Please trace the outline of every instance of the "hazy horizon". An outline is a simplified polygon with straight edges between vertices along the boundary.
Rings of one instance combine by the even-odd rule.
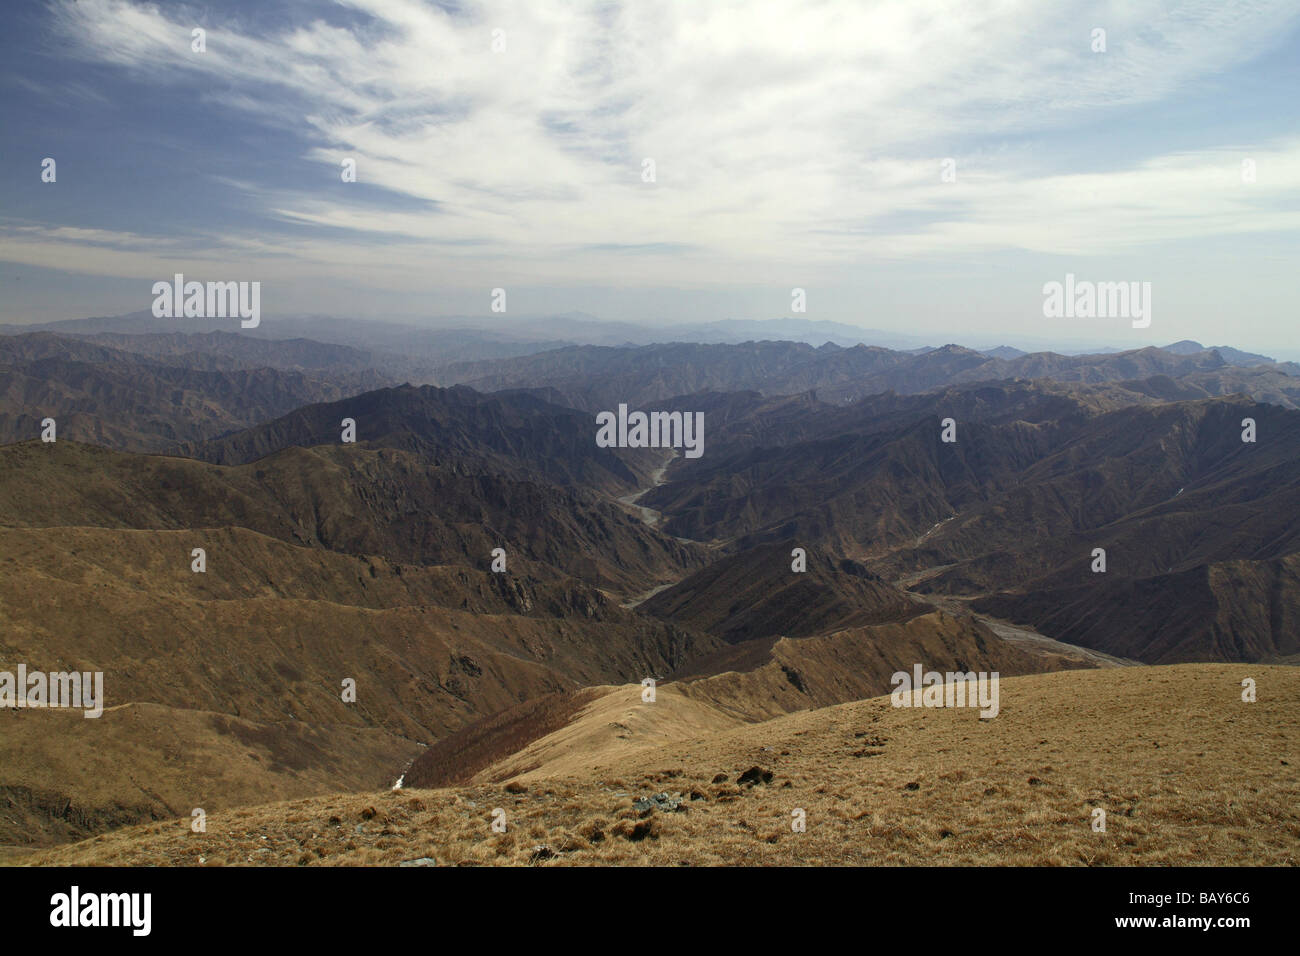
[[[798,288],[808,321],[827,320],[944,343],[1070,342],[1125,349],[1190,339],[1280,356],[1291,347],[1300,215],[1300,145],[1293,92],[1300,84],[1300,9],[1294,3],[945,6],[941,4],[572,5],[354,0],[273,7],[238,2],[216,9],[115,0],[54,0],[15,10],[2,38],[4,177],[0,177],[0,322],[19,324],[147,310],[151,284],[180,272],[199,280],[261,281],[266,315],[320,313],[357,317],[488,316],[494,289],[508,292],[507,316],[585,312],[604,320],[665,325],[788,316]],[[1084,281],[1151,283],[1152,324],[1137,329],[1124,317],[1045,319],[1043,286],[1071,274]]]
[[[1126,351],[1133,348],[1166,347],[1188,339],[1119,346],[1105,340],[1073,339],[1062,336],[1052,338],[1020,335],[1001,336],[983,331],[922,334],[825,319],[807,319],[795,316],[760,318],[729,317],[696,322],[684,320],[645,323],[611,320],[576,310],[567,312],[514,315],[473,314],[348,316],[326,313],[265,314],[258,332],[261,339],[312,337],[311,330],[296,325],[313,320],[354,321],[406,326],[427,331],[483,331],[485,322],[492,322],[502,334],[519,338],[560,339],[577,344],[625,344],[615,341],[621,329],[635,335],[626,344],[641,345],[681,341],[725,344],[747,340],[796,341],[818,346],[828,342],[843,342],[858,333],[863,344],[898,350],[957,345],[983,351],[1006,346],[1026,352],[1059,352],[1065,354]],[[545,322],[564,319],[606,328],[605,337],[570,333],[550,335],[528,327],[529,323]],[[0,326],[31,326],[33,330],[68,323],[117,320],[149,315],[148,309],[114,315],[80,316],[12,324],[0,322]],[[1300,361],[1300,348],[1253,350],[1225,338],[1198,342],[1207,349],[1225,347],[1264,354],[1279,361]],[[237,334],[244,330],[224,320],[190,319],[176,321],[176,332],[223,331]],[[758,326],[754,336],[719,337],[727,325]],[[277,319],[296,324],[280,336],[275,331]],[[333,341],[336,337],[322,328],[318,337],[323,341]],[[713,326],[714,337],[701,337],[697,331]]]

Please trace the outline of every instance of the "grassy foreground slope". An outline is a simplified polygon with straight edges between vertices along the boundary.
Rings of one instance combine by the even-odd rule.
[[[401,564],[376,555],[351,555],[295,545],[242,528],[151,530],[88,527],[0,528],[0,672],[102,671],[106,711],[90,721],[78,711],[0,708],[0,852],[83,838],[116,826],[247,804],[391,784],[425,744],[527,699],[592,684],[620,683],[684,663],[693,646],[708,653],[722,642],[642,618],[574,579],[542,580],[521,559],[509,575],[466,566]],[[207,572],[190,571],[190,548],[207,549]],[[341,699],[344,678],[355,680],[355,704]]]
[[[1002,679],[1000,716],[982,721],[973,709],[895,709],[885,696],[735,727],[702,727],[700,736],[652,747],[605,748],[601,766],[581,774],[528,775],[524,780],[452,788],[338,795],[213,813],[206,834],[191,834],[188,819],[133,827],[28,858],[36,864],[225,865],[382,864],[432,858],[439,865],[518,864],[789,865],[897,864],[1154,865],[1182,864],[1293,865],[1300,861],[1300,670],[1282,666],[1195,664],[1050,673]],[[634,799],[663,791],[684,798],[677,811],[635,809]],[[573,720],[609,721],[609,712],[596,701]],[[507,832],[495,834],[490,827],[494,807],[506,811]],[[1256,680],[1258,701],[1241,701],[1241,680]],[[1106,832],[1092,830],[1093,808],[1107,811]],[[807,832],[791,831],[796,808],[806,811]]]

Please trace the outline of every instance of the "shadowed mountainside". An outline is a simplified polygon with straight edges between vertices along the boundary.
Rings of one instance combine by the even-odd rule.
[[[589,415],[522,393],[481,394],[470,389],[403,386],[371,392],[332,403],[302,407],[282,418],[212,441],[182,448],[186,454],[222,464],[244,464],[292,446],[307,447],[340,443],[343,418],[356,422],[356,442],[372,448],[397,448],[433,462],[457,462],[460,469],[517,477],[536,477],[556,484],[581,486],[603,492],[623,494],[636,489],[644,481],[656,459],[652,455],[596,446],[595,425]]]
[[[721,637],[730,644],[776,635],[799,637],[850,627],[906,619],[926,612],[928,607],[894,588],[851,559],[835,559],[816,551],[806,556],[807,571],[792,571],[791,541],[760,546],[714,562],[645,601],[639,608],[652,616]]]
[[[402,563],[463,563],[486,569],[493,549],[503,547],[512,566],[521,559],[554,567],[594,585],[632,593],[650,583],[665,583],[702,564],[698,549],[655,532],[615,505],[582,491],[485,475],[467,475],[426,463],[409,452],[344,445],[291,448],[250,465],[220,466],[183,458],[132,455],[61,441],[54,444],[30,442],[0,447],[0,523],[29,527],[76,525],[147,529],[211,528],[236,525],[291,543],[354,554],[377,554]]]
[[[37,333],[17,336],[0,336],[0,442],[22,441],[40,436],[44,418],[55,418],[60,438],[91,442],[123,450],[156,452],[172,450],[180,443],[209,438],[281,415],[309,403],[334,400],[391,383],[387,375],[365,368],[304,369],[291,362],[287,352],[300,359],[318,343],[259,343],[266,360],[257,365],[214,362],[206,355],[189,356],[183,361],[160,359],[75,338]]]
[[[1085,390],[1013,383],[949,389],[916,397],[883,396],[837,409],[808,396],[717,405],[732,418],[705,458],[674,463],[664,483],[637,502],[664,514],[663,531],[741,551],[776,541],[853,558],[890,581],[931,594],[973,598],[1008,592],[977,607],[1037,627],[1056,638],[1147,661],[1270,659],[1295,653],[1283,627],[1298,598],[1286,574],[1264,574],[1277,590],[1264,602],[1277,613],[1251,616],[1224,610],[1232,625],[1210,625],[1214,615],[1131,616],[1104,641],[1088,626],[1122,580],[1145,579],[1144,592],[1215,591],[1205,570],[1222,562],[1276,562],[1300,550],[1300,413],[1238,397],[1152,405],[1114,405]],[[1097,547],[1106,551],[1106,573],[1091,571]],[[942,441],[943,419],[954,421],[956,441]],[[1254,421],[1255,442],[1242,441],[1245,420]],[[1157,580],[1198,569],[1200,577]],[[1140,638],[1158,624],[1159,637]]]

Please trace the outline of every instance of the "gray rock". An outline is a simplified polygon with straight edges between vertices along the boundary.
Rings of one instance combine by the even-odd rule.
[[[642,812],[654,810],[659,810],[663,812],[676,812],[682,809],[683,798],[680,793],[669,795],[666,791],[650,796],[637,798],[633,803],[633,808]]]

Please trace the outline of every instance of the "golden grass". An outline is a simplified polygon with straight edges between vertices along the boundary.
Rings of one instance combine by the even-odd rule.
[[[440,864],[865,865],[942,864],[975,865],[1293,865],[1300,861],[1300,822],[1297,742],[1300,738],[1300,671],[1288,667],[1249,665],[1178,665],[1036,675],[1002,680],[1000,716],[982,721],[974,710],[896,709],[880,698],[800,713],[655,748],[608,752],[609,765],[594,775],[530,778],[514,784],[333,796],[213,813],[206,834],[191,834],[186,820],[134,827],[24,859],[28,864],[207,865],[390,865],[426,856]],[[681,812],[636,811],[632,799],[662,790],[686,797]],[[771,782],[743,785],[738,777],[754,765],[772,773]],[[1244,676],[1258,681],[1258,703],[1239,700]],[[491,812],[498,806],[507,812],[507,832],[491,832]],[[1095,806],[1107,811],[1106,833],[1093,832],[1090,817]],[[793,809],[806,810],[807,832],[791,831]]]

